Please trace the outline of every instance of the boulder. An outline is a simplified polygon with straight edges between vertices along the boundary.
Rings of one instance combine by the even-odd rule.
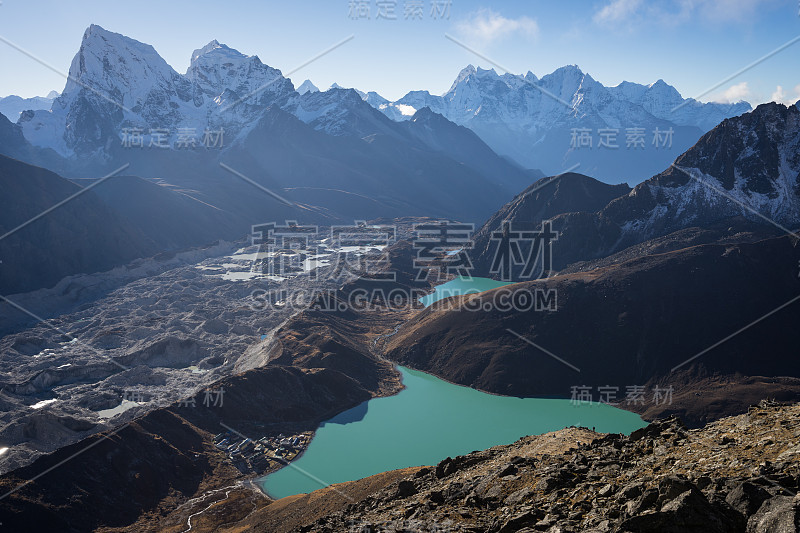
[[[749,517],[757,512],[763,503],[771,497],[771,494],[764,488],[749,481],[745,481],[737,485],[726,497],[726,502],[739,512],[745,517]]]
[[[705,497],[699,490],[694,488],[687,490],[663,505],[659,511],[652,513],[640,514],[624,521],[620,527],[620,531],[634,533],[732,533],[744,531],[744,521],[734,513],[726,513],[722,510],[711,505]]]
[[[394,499],[400,499],[409,497],[417,493],[417,489],[415,485],[412,481],[408,480],[401,480],[398,484],[397,492],[395,492]]]
[[[765,501],[754,515],[747,522],[747,533],[795,533],[800,531],[800,513],[798,509],[800,506],[800,496],[776,496]]]

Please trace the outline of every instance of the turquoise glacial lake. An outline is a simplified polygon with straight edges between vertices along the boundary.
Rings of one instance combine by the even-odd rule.
[[[394,469],[435,464],[445,458],[516,441],[522,436],[545,433],[571,426],[595,427],[598,432],[627,433],[647,425],[638,415],[604,404],[577,404],[565,399],[519,398],[493,395],[447,382],[425,373],[398,366],[405,388],[395,396],[372,399],[321,424],[305,453],[290,465],[260,480],[261,486],[273,499],[310,492],[331,484],[354,480]],[[485,278],[455,278],[435,288],[434,292],[419,299],[426,306],[446,297],[489,290],[510,284]]]
[[[526,435],[550,432],[572,426],[595,427],[598,432],[628,433],[646,425],[638,415],[604,404],[575,404],[566,399],[519,398],[491,395],[466,387],[451,384],[425,373],[398,366],[406,388],[395,396],[372,399],[325,422],[321,425],[305,453],[290,465],[260,480],[261,487],[274,499],[313,491],[330,484],[358,479],[389,470],[414,466],[433,465],[448,456],[455,456],[501,444],[509,444]]]
[[[436,286],[434,292],[421,297],[419,301],[426,307],[444,298],[465,294],[473,294],[493,289],[511,284],[512,283],[496,281],[488,278],[473,277],[471,278],[457,277],[441,285]]]

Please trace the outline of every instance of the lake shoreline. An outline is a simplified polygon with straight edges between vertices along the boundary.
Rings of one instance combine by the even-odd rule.
[[[353,408],[321,423],[302,458],[258,480],[263,492],[273,499],[312,492],[323,487],[322,483],[333,484],[359,479],[389,470],[434,464],[448,456],[462,455],[474,450],[512,443],[522,437],[539,435],[568,428],[594,428],[599,433],[628,433],[648,424],[636,414],[604,404],[574,405],[568,400],[556,398],[520,398],[489,394],[467,386],[449,383],[431,374],[402,366],[397,366],[403,377],[405,394],[374,398]]]
[[[400,394],[408,391],[407,378],[416,379],[415,373],[420,376],[427,376],[423,379],[432,380],[452,388],[453,394],[457,395],[466,395],[470,397],[475,393],[479,394],[481,398],[494,398],[500,403],[515,402],[567,402],[570,398],[545,396],[531,397],[510,396],[483,390],[464,384],[450,381],[432,373],[393,361],[385,359],[385,361],[392,364],[392,371],[398,375],[398,386],[387,395],[378,395],[350,409],[345,410],[322,422],[318,425],[307,448],[290,463],[276,470],[260,476],[254,479],[254,485],[259,486],[262,492],[268,497],[274,500],[290,495],[277,493],[269,488],[269,478],[281,472],[285,471],[298,461],[302,464],[306,462],[300,460],[308,456],[309,450],[317,447],[321,430],[328,424],[337,424],[336,420],[346,413],[376,400],[399,398]],[[427,307],[442,299],[467,294],[474,294],[496,289],[510,284],[482,278],[473,278],[469,279],[457,277],[435,287],[433,291],[419,300]],[[543,431],[534,429],[536,424],[525,419],[525,423],[533,424],[515,437],[538,435],[571,427],[596,428],[597,424],[585,424],[578,420],[575,424],[574,413],[564,411],[563,424],[550,422]],[[637,427],[646,426],[646,421],[642,419],[640,414],[617,406],[612,406],[598,402],[573,404],[569,407],[584,408],[582,414],[586,413],[585,408],[597,408],[604,409],[611,407],[622,412],[635,416]],[[378,336],[370,341],[371,348],[377,357],[384,358],[376,350],[378,342],[394,335],[402,327],[402,323],[397,325],[391,333]],[[382,471],[413,466],[409,464],[401,465],[387,465]],[[491,446],[511,443],[498,436],[498,441],[490,443]],[[363,422],[369,411],[368,406],[363,415],[355,422]],[[455,419],[464,415],[456,410],[452,415]],[[447,456],[459,455],[455,451],[451,451]],[[601,416],[601,413],[592,413],[592,417]],[[366,476],[373,475],[378,472],[367,472]],[[342,481],[336,480],[330,484],[335,484]],[[481,281],[487,286],[481,288]],[[508,425],[513,427],[517,421]],[[383,428],[388,431],[395,428]],[[356,465],[357,473],[360,466]],[[318,483],[323,480],[316,478]],[[323,485],[313,490],[325,487]],[[402,401],[409,400],[405,397]],[[429,297],[430,301],[424,299]]]

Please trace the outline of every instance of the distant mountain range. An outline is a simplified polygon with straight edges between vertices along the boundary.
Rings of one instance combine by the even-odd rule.
[[[80,48],[69,69],[69,78],[63,92],[54,102],[51,110],[23,114],[19,121],[27,139],[37,146],[50,147],[65,157],[88,156],[107,149],[108,141],[122,138],[126,130],[141,128],[149,143],[152,138],[152,130],[166,130],[172,147],[177,137],[177,128],[225,129],[229,138],[236,137],[244,126],[255,121],[265,108],[294,94],[294,87],[279,71],[261,63],[257,57],[246,56],[215,41],[193,52],[190,65],[185,75],[179,74],[162,59],[151,46],[93,25],[85,31]],[[250,97],[235,105],[240,99],[252,93]],[[224,114],[221,109],[231,106]]]
[[[397,101],[391,102],[373,93],[365,96],[365,100],[395,120],[407,120],[423,107],[427,107],[459,125],[469,127],[499,154],[511,157],[524,166],[540,168],[549,176],[580,165],[579,171],[611,183],[629,182],[637,183],[659,172],[698,140],[701,135],[725,119],[751,111],[751,106],[745,102],[731,104],[705,103],[683,98],[675,88],[660,80],[650,85],[624,82],[614,87],[606,87],[574,65],[562,67],[538,79],[531,71],[523,76],[497,73],[470,65],[460,72],[450,89],[439,97],[424,91],[413,91]],[[656,131],[673,132],[669,141],[662,134],[654,141]]]
[[[24,110],[49,110],[53,102],[59,95],[57,91],[52,91],[45,97],[41,97],[23,98],[15,95],[11,95],[4,98],[0,98],[0,114],[4,115],[12,121],[16,121]]]
[[[374,92],[344,90],[335,83],[323,93],[307,79],[296,91],[291,81],[254,56],[247,56],[215,40],[193,52],[188,70],[180,75],[148,45],[93,25],[88,28],[70,68],[70,79],[50,109],[32,107],[20,115],[19,123],[27,140],[36,147],[51,148],[67,160],[90,160],[80,170],[92,169],[114,157],[112,144],[124,143],[132,131],[142,135],[141,143],[186,148],[188,130],[198,136],[192,142],[198,145],[206,131],[224,131],[223,149],[244,140],[267,108],[275,105],[315,128],[332,135],[367,135],[394,127],[369,116],[370,127],[350,129],[344,124],[355,114],[368,115],[355,99],[338,93],[352,91],[363,101],[395,121],[407,121],[425,107],[453,122],[472,130],[499,155],[507,157],[523,168],[544,170],[549,176],[576,166],[579,172],[613,183],[639,182],[659,172],[724,118],[740,115],[752,109],[748,103],[721,104],[685,99],[662,79],[648,86],[627,82],[607,88],[574,66],[562,67],[540,79],[529,72],[523,77],[467,66],[458,76],[450,90],[440,97],[417,90],[392,103]]]
[[[309,80],[305,80],[300,86],[296,88],[297,92],[302,95],[308,92],[319,92],[319,89]]]
[[[255,223],[287,217],[312,222],[403,216],[431,215],[479,222],[531,181],[532,172],[497,155],[470,130],[423,113],[418,120],[399,124],[373,108],[356,91],[343,89],[295,91],[292,82],[254,56],[247,56],[215,40],[194,52],[186,74],[179,74],[163,60],[151,46],[93,25],[87,29],[70,69],[70,79],[50,110],[25,110],[15,127],[4,126],[19,145],[19,131],[25,139],[22,146],[0,145],[0,153],[51,169],[68,178],[98,177],[127,162],[130,174],[160,180],[176,188],[193,190],[204,201],[229,214]],[[291,207],[257,191],[257,186],[266,187],[295,205]],[[220,169],[220,162],[240,174]],[[434,141],[445,136],[450,140],[445,144]]]

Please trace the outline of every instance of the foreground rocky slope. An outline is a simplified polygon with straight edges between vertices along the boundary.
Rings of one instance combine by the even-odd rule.
[[[516,443],[445,460],[434,467],[422,468],[400,480],[387,479],[386,487],[365,497],[357,492],[359,482],[334,486],[352,501],[339,510],[294,530],[308,532],[356,531],[547,532],[795,532],[800,525],[800,497],[795,495],[800,479],[800,405],[785,406],[764,402],[742,415],[721,420],[701,429],[687,430],[676,418],[657,422],[628,436],[600,435],[586,429],[572,428],[536,437],[524,437]],[[281,500],[257,513],[260,519],[283,507]],[[312,494],[307,500],[310,515],[322,503]],[[243,531],[242,523],[222,531]],[[247,524],[257,524],[256,517],[249,517]]]

